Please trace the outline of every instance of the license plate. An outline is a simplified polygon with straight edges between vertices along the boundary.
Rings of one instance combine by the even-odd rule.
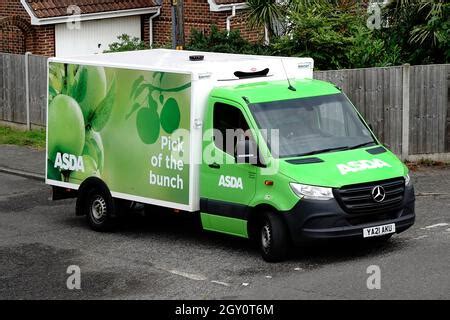
[[[363,237],[365,238],[370,237],[374,237],[392,233],[395,233],[395,223],[391,223],[393,224],[388,224],[374,227],[366,228],[363,229]]]

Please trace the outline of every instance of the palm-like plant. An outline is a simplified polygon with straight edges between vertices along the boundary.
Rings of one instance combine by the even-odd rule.
[[[350,11],[354,9],[361,1],[355,0],[289,0],[289,7],[291,11],[298,12],[303,10],[307,7],[314,7],[318,8],[326,6],[331,6],[335,7],[337,11]]]
[[[277,27],[277,23],[279,23],[283,17],[283,6],[280,1],[274,0],[246,0],[249,7],[249,22],[252,27],[264,27],[265,33],[265,40],[267,44],[269,41],[269,34],[273,34]]]
[[[448,41],[449,33],[449,22],[450,5],[447,0],[393,0],[388,7],[387,17],[399,23],[403,23],[404,20],[415,20],[416,24],[411,31],[409,39],[410,43],[415,44],[421,44],[428,42],[435,46]]]

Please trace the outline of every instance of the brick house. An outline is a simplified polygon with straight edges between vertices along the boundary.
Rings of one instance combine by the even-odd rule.
[[[148,44],[155,44],[159,45],[171,43],[171,0],[64,0],[60,1],[44,0],[0,0],[0,52],[5,52],[22,54],[29,51],[35,54],[51,56],[64,56],[90,54],[100,52],[108,48],[108,44],[117,40],[117,36],[125,33],[140,38]],[[184,0],[185,37],[188,39],[193,28],[207,32],[213,23],[221,29],[239,29],[245,38],[251,41],[258,41],[263,37],[260,31],[250,29],[246,24],[247,6],[244,0]]]

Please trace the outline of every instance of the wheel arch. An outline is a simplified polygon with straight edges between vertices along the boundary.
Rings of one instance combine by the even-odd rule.
[[[80,216],[84,215],[82,208],[83,204],[86,199],[87,193],[87,191],[92,189],[93,188],[97,188],[107,193],[112,198],[111,192],[110,191],[108,187],[104,181],[97,177],[89,177],[82,182],[78,189],[78,193],[76,205],[76,216]]]
[[[261,220],[263,217],[264,212],[269,212],[278,213],[282,219],[285,225],[286,225],[286,220],[284,217],[280,212],[280,211],[273,206],[269,204],[265,203],[261,203],[251,208],[250,209],[247,221],[247,229],[248,235],[250,239],[254,238],[255,235],[257,231],[258,224]]]

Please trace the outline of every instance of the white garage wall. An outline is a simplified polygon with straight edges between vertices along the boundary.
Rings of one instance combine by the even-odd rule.
[[[80,22],[80,29],[69,29],[66,24],[57,24],[55,27],[55,41],[56,57],[62,57],[75,56],[100,53],[108,49],[109,44],[117,41],[117,35],[126,34],[135,37],[141,38],[141,23],[140,16],[132,16],[130,17],[124,17]],[[101,44],[100,48],[97,47]]]

